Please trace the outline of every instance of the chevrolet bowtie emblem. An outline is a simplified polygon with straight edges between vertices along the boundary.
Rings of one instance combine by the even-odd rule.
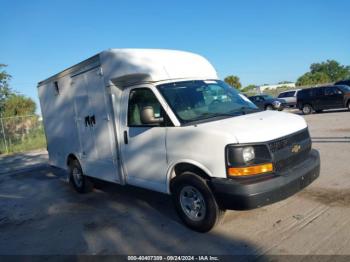
[[[299,144],[295,144],[295,146],[294,144],[291,150],[292,153],[298,153],[300,151],[301,147]]]

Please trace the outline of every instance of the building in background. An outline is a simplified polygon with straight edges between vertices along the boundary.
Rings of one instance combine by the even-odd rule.
[[[283,83],[284,82],[277,84],[267,85],[267,84],[259,86],[258,89],[260,89],[260,92],[262,92],[266,89],[273,90],[271,89],[276,89],[280,87],[287,87],[293,89],[296,87],[296,84],[292,82],[285,82]]]

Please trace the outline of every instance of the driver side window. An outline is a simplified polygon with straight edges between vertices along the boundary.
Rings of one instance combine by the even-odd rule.
[[[335,93],[335,89],[332,87],[325,87],[325,91],[324,91],[326,96],[334,95]]]
[[[141,114],[142,110],[146,107],[152,107],[154,112],[154,117],[157,118],[161,117],[162,111],[161,106],[159,102],[154,94],[150,89],[146,88],[139,88],[137,89],[131,90],[129,95],[128,110],[128,126],[147,126],[147,124],[143,123],[141,118]]]
[[[264,100],[260,97],[258,96],[256,97],[255,98],[255,102],[260,102]]]

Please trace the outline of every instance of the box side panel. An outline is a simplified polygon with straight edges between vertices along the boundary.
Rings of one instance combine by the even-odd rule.
[[[75,119],[73,103],[73,91],[71,88],[71,79],[68,75],[57,80],[45,83],[38,88],[41,107],[47,141],[47,145],[49,156],[49,161],[51,165],[62,168],[66,168],[67,155],[70,153],[79,152],[79,147]]]

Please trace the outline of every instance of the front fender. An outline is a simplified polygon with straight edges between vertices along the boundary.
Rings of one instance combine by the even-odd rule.
[[[213,175],[211,171],[204,165],[194,160],[188,159],[180,159],[170,164],[166,175],[166,193],[168,194],[172,193],[170,191],[170,183],[171,179],[175,176],[175,166],[178,164],[184,163],[193,165],[199,168],[205,172],[208,176],[213,177]]]

